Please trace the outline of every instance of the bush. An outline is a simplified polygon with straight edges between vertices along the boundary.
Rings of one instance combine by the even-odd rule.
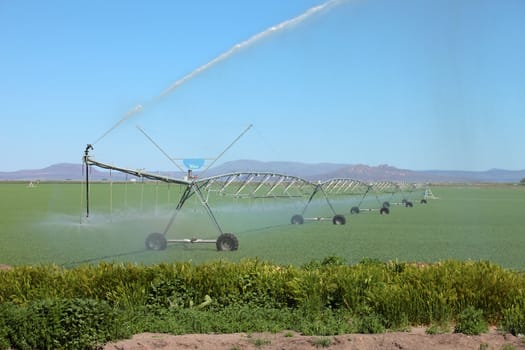
[[[424,265],[364,259],[357,265],[347,265],[342,258],[329,257],[301,267],[278,266],[255,259],[247,259],[237,263],[218,261],[198,265],[178,263],[147,266],[114,264],[87,265],[68,270],[54,266],[18,267],[0,274],[0,350],[9,346],[24,349],[59,346],[72,348],[125,336],[131,332],[166,332],[170,333],[272,331],[288,329],[312,335],[331,335],[351,332],[376,333],[391,329],[403,329],[414,324],[444,324],[457,320],[456,331],[469,334],[482,332],[487,323],[500,325],[512,333],[523,333],[525,326],[525,275],[504,269],[488,262],[470,262],[448,261]]]
[[[383,319],[380,316],[374,314],[363,316],[358,318],[356,323],[357,325],[357,332],[367,334],[376,334],[385,332],[385,328]]]
[[[484,320],[482,311],[470,306],[461,312],[458,316],[457,323],[454,330],[455,333],[461,333],[469,335],[478,335],[488,331],[488,326],[486,321]]]
[[[8,315],[9,313],[8,309],[8,305],[0,304],[0,350],[6,350],[10,347],[9,336],[8,321],[9,319]]]
[[[9,325],[5,334],[10,346],[19,349],[92,349],[96,346],[110,340],[130,336],[121,330],[121,324],[116,311],[105,302],[86,299],[45,299],[30,303],[26,306],[19,306],[11,305],[4,308],[6,320]]]

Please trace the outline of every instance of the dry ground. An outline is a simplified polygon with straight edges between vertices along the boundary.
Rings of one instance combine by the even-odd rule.
[[[414,349],[443,350],[447,349],[458,350],[472,349],[477,350],[498,350],[525,349],[525,340],[508,334],[500,334],[493,328],[489,333],[476,336],[450,333],[446,334],[430,335],[426,334],[424,328],[414,328],[409,332],[396,332],[380,334],[351,334],[325,337],[311,336],[303,336],[293,332],[283,332],[275,334],[268,333],[208,334],[196,334],[176,336],[171,335],[147,333],[135,335],[132,339],[106,344],[103,350],[136,350],[179,349],[183,350],[198,349],[227,350],[282,350],[286,349],[307,350],[318,349],[343,350],[370,350],[374,349],[389,350],[410,350]]]

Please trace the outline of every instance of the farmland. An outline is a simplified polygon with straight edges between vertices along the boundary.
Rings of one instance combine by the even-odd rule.
[[[353,333],[382,333],[388,330],[406,330],[415,325],[423,325],[429,334],[453,332],[473,335],[487,332],[489,324],[515,336],[525,331],[524,266],[523,210],[525,187],[505,185],[435,186],[431,191],[440,198],[408,208],[393,204],[390,216],[377,213],[349,215],[349,208],[359,202],[358,198],[333,198],[332,205],[347,217],[346,225],[333,225],[331,220],[292,225],[289,218],[304,209],[304,199],[233,200],[225,197],[209,198],[209,202],[224,230],[236,234],[241,245],[237,251],[217,252],[214,245],[174,244],[161,251],[145,250],[144,239],[151,232],[162,232],[182,192],[180,187],[151,183],[121,184],[96,183],[91,188],[91,215],[87,219],[84,212],[83,187],[77,183],[45,183],[32,187],[19,183],[0,184],[1,197],[0,208],[0,264],[18,265],[0,274],[0,349],[62,348],[66,349],[95,348],[100,344],[145,332],[158,332],[175,334],[294,331],[304,335],[326,336]],[[194,197],[183,208],[167,235],[169,239],[194,237],[215,238],[216,234],[209,218]],[[331,215],[323,199],[315,200],[305,213],[305,217]],[[521,339],[505,334],[494,341],[521,347]],[[373,197],[370,206],[379,202]]]
[[[217,252],[214,245],[181,244],[171,245],[164,251],[149,251],[144,248],[144,240],[149,233],[163,231],[181,193],[179,186],[152,183],[120,184],[93,184],[91,191],[91,214],[89,219],[84,218],[83,187],[77,183],[42,183],[32,188],[27,187],[27,183],[1,183],[0,188],[0,263],[12,265],[42,264],[53,263],[69,267],[101,261],[153,264],[163,262],[188,261],[199,263],[221,259],[236,262],[246,258],[255,258],[281,265],[299,265],[330,256],[339,256],[352,264],[368,258],[384,261],[404,261],[433,262],[451,259],[464,260],[488,260],[507,268],[524,270],[525,236],[522,231],[525,226],[525,187],[505,185],[490,185],[436,186],[431,189],[439,199],[430,201],[428,205],[416,204],[411,208],[392,206],[390,215],[380,215],[376,212],[350,215],[349,209],[357,199],[337,199],[334,203],[337,213],[346,214],[347,225],[333,225],[330,221],[308,222],[303,225],[290,225],[290,216],[302,210],[304,203],[297,200],[235,200],[224,198],[210,198],[210,203],[225,232],[234,232],[239,240],[239,250],[232,252]],[[216,238],[216,231],[200,204],[193,198],[187,202],[167,236],[171,238]],[[308,208],[315,215],[329,215],[323,202],[319,201]]]

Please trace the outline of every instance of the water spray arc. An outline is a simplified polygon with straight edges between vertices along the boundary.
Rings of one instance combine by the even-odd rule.
[[[207,70],[220,62],[227,59],[238,51],[242,50],[242,49],[252,45],[268,36],[300,23],[317,13],[343,1],[341,0],[331,0],[321,5],[315,6],[309,9],[303,13],[293,18],[286,20],[255,35],[244,41],[240,42],[207,63],[199,67],[175,82],[161,93],[157,98],[161,98],[175,90],[178,87],[199,74]]]
[[[236,236],[232,233],[224,232],[208,202],[208,196],[213,193],[239,198],[303,198],[307,201],[301,213],[292,216],[291,224],[301,224],[305,221],[320,221],[331,220],[334,225],[344,225],[346,221],[345,216],[337,213],[328,195],[348,195],[356,181],[350,179],[333,179],[316,183],[294,176],[269,172],[240,172],[200,178],[193,175],[192,170],[201,168],[203,159],[198,158],[194,169],[191,162],[184,162],[187,168],[187,175],[183,179],[155,174],[142,170],[129,169],[112,165],[95,160],[89,154],[93,146],[126,121],[135,115],[142,112],[146,107],[157,102],[190,80],[247,47],[275,33],[303,22],[312,16],[346,0],[331,0],[311,8],[299,15],[269,28],[239,43],[176,81],[147,103],[138,105],[126,113],[123,117],[92,144],[88,144],[83,154],[86,172],[86,215],[89,216],[89,166],[95,166],[103,169],[117,171],[144,179],[182,185],[184,189],[180,199],[164,230],[149,234],[146,239],[146,248],[153,250],[164,250],[168,243],[214,243],[218,250],[237,250],[239,245]],[[166,237],[187,200],[195,196],[203,206],[218,234],[217,239],[213,240],[195,238],[187,239],[167,239]],[[305,217],[305,212],[316,196],[323,196],[333,216],[329,217]],[[175,160],[180,160],[170,156],[141,127],[137,126],[138,130],[173,164],[184,174],[185,170]],[[253,126],[249,126],[215,158],[211,158],[212,162],[202,171],[201,176]]]
[[[270,27],[263,31],[231,47],[231,48],[177,80],[168,87],[162,91],[159,95],[148,102],[143,104],[139,104],[126,113],[122,118],[105,132],[92,144],[95,145],[104,138],[111,132],[133,116],[143,111],[146,106],[157,102],[172,92],[185,83],[221,62],[227,59],[246,47],[250,46],[271,35],[299,24],[311,17],[340,3],[346,0],[330,0],[322,4],[312,7],[301,14],[297,16]]]

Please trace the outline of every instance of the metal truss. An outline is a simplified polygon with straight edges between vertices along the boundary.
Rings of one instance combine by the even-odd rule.
[[[215,243],[218,250],[238,250],[238,241],[234,234],[224,232],[215,215],[210,205],[210,198],[224,196],[239,199],[291,199],[305,201],[305,205],[300,213],[292,216],[291,224],[302,224],[306,221],[331,221],[336,225],[343,225],[347,222],[345,216],[336,212],[332,200],[341,196],[356,196],[361,199],[358,204],[350,209],[351,214],[366,212],[378,211],[382,214],[388,214],[390,205],[394,195],[402,191],[407,191],[413,188],[402,184],[397,184],[390,182],[380,182],[368,184],[358,180],[346,178],[335,178],[316,183],[296,176],[270,172],[236,172],[201,178],[194,177],[190,170],[184,179],[151,173],[146,171],[125,168],[101,162],[89,156],[89,150],[93,148],[88,144],[83,158],[86,169],[86,215],[89,216],[89,167],[94,166],[103,169],[116,171],[145,179],[180,185],[184,186],[184,190],[169,221],[162,232],[151,233],[146,240],[146,248],[154,250],[164,250],[168,243]],[[190,239],[167,239],[166,236],[175,222],[178,214],[188,199],[196,196],[211,220],[218,233],[218,239],[210,240],[194,238]],[[333,214],[329,217],[305,217],[308,208],[316,197],[321,197]],[[367,196],[374,196],[379,206],[370,208],[363,208],[362,204]]]

